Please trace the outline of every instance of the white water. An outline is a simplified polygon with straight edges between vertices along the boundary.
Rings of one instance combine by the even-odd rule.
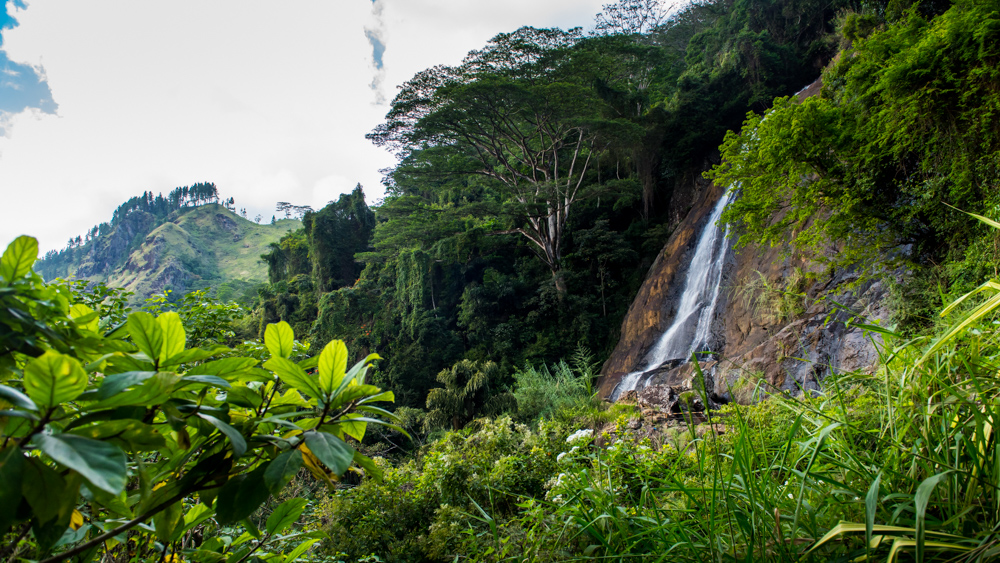
[[[728,226],[724,233],[716,224],[730,199],[730,192],[726,192],[715,206],[700,237],[688,270],[677,313],[674,320],[647,355],[641,370],[627,374],[612,393],[612,400],[616,400],[622,393],[636,389],[643,375],[671,360],[685,360],[690,358],[692,353],[704,351],[708,345],[712,322],[719,296],[723,269],[728,247]]]

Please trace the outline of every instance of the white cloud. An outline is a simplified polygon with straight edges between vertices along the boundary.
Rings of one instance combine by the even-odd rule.
[[[373,104],[372,48],[364,29],[377,30],[385,46],[382,90],[391,101],[396,85],[433,64],[457,64],[470,49],[479,48],[494,34],[524,25],[569,27],[590,24],[602,1],[514,0],[504,3],[464,0],[379,0],[382,11],[377,19],[368,0],[315,0],[290,3],[223,1],[130,2],[54,0],[34,3],[16,14],[21,26],[4,33],[4,46],[12,59],[44,66],[59,115],[26,112],[7,118],[0,147],[0,246],[23,232],[39,237],[44,250],[61,247],[67,239],[110,217],[115,205],[146,190],[166,192],[176,186],[211,180],[250,214],[272,215],[276,200],[320,207],[361,181],[371,202],[382,197],[379,170],[394,163],[392,157],[363,138],[382,119],[388,107]]]

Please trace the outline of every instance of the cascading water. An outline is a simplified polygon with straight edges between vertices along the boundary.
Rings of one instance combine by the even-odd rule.
[[[636,389],[644,375],[670,361],[690,358],[692,353],[703,350],[707,347],[713,318],[719,295],[723,269],[728,247],[728,226],[723,233],[717,224],[732,195],[728,191],[717,202],[700,237],[688,270],[677,313],[671,325],[663,334],[647,355],[642,369],[626,375],[612,393],[611,399],[616,400],[623,393]]]

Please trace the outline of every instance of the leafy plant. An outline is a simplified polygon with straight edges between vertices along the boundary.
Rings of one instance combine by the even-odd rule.
[[[281,534],[300,516],[305,502],[296,498],[279,505],[268,518],[263,533],[248,519],[270,496],[278,494],[304,465],[318,479],[331,484],[351,468],[378,478],[380,469],[350,444],[364,437],[368,423],[391,425],[392,415],[376,404],[393,400],[393,394],[366,383],[366,373],[377,356],[372,354],[347,369],[348,350],[340,340],[328,343],[318,357],[292,362],[294,335],[286,323],[267,326],[264,342],[270,356],[261,367],[257,358],[219,357],[230,351],[226,347],[191,348],[179,313],[131,313],[124,326],[107,335],[98,332],[99,315],[88,306],[73,302],[66,286],[46,285],[32,269],[38,245],[31,237],[20,237],[9,246],[0,261],[0,294],[4,311],[0,318],[0,433],[0,505],[0,532],[7,555],[54,563],[72,558],[85,561],[97,556],[146,558],[155,553],[211,563],[244,561],[266,547],[287,543],[298,535]],[[243,525],[247,532],[236,541],[191,541],[191,531],[211,519],[213,526]],[[283,558],[288,562],[301,555],[313,540],[306,539]]]

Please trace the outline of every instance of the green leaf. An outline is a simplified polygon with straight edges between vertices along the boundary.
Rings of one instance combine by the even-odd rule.
[[[307,447],[322,463],[339,476],[344,474],[350,466],[353,459],[354,449],[341,439],[331,434],[323,432],[310,431],[304,434]]]
[[[875,518],[877,509],[879,489],[882,475],[880,472],[870,487],[866,496],[865,505],[866,503],[866,546],[871,544]]]
[[[165,402],[181,378],[174,373],[170,372],[155,372],[154,376],[149,378],[138,387],[109,397],[91,406],[91,410],[96,410],[129,405],[138,405],[151,406]]]
[[[372,353],[362,360],[356,363],[346,375],[346,380],[355,380],[356,383],[360,385],[364,384],[365,375],[372,361],[382,359],[378,354]]]
[[[158,449],[166,445],[165,440],[155,427],[134,419],[120,419],[107,421],[77,428],[69,431],[73,434],[97,440],[108,440],[125,445],[131,450],[142,451],[150,451]]]
[[[156,372],[150,371],[129,371],[106,376],[102,382],[97,395],[97,399],[106,399],[116,395],[128,388],[144,382],[148,379],[156,375]]]
[[[294,498],[284,502],[277,507],[273,511],[266,521],[266,532],[270,535],[279,533],[296,522],[301,515],[308,503],[307,499],[298,498]]]
[[[918,563],[923,563],[925,554],[926,522],[926,512],[930,497],[935,487],[946,477],[952,472],[946,471],[926,479],[919,485],[914,498],[916,513],[916,559]]]
[[[19,447],[11,445],[0,452],[0,496],[0,506],[7,508],[0,510],[0,538],[4,537],[14,521],[15,515],[15,508],[20,505],[22,494],[22,481],[25,462],[24,457]]]
[[[264,475],[264,480],[268,489],[272,494],[277,495],[283,487],[287,485],[295,476],[303,464],[303,457],[301,451],[294,449],[281,454],[268,465]]]
[[[288,405],[299,406],[305,408],[309,408],[309,404],[301,395],[298,390],[292,389],[288,389],[285,393],[274,398],[271,403],[271,407],[288,406]]]
[[[238,475],[229,480],[220,490],[216,503],[217,521],[222,525],[235,523],[248,517],[268,498],[269,492],[262,479],[267,466],[262,466],[248,474]]]
[[[375,395],[366,398],[357,404],[365,404],[375,402],[394,402],[395,399],[393,391],[385,391]]]
[[[94,487],[115,495],[124,489],[126,482],[126,457],[123,451],[115,445],[71,434],[48,435],[40,434],[34,437],[33,442],[38,449],[63,466],[79,473]]]
[[[198,365],[188,370],[187,375],[214,375],[230,381],[234,380],[258,364],[258,360],[251,358],[225,358]]]
[[[38,243],[36,239],[23,234],[10,243],[0,259],[0,275],[3,279],[4,285],[8,285],[16,279],[24,276],[30,272],[32,266],[37,259],[38,253]]]
[[[316,383],[315,379],[293,362],[281,357],[271,357],[262,367],[273,371],[286,384],[313,397],[318,398],[323,395]]]
[[[126,325],[130,336],[136,347],[152,361],[158,360],[163,349],[164,337],[161,326],[151,314],[143,312],[135,312],[130,315]]]
[[[382,482],[383,476],[383,472],[371,459],[356,451],[354,454],[354,462],[364,469],[366,474],[377,482]]]
[[[157,538],[162,542],[169,542],[173,539],[173,535],[183,521],[183,502],[177,501],[164,510],[160,512],[153,517],[153,522]]]
[[[275,324],[268,324],[265,330],[265,345],[273,357],[288,358],[291,354],[293,350],[294,340],[294,334],[292,329],[285,320]]]
[[[158,358],[161,364],[165,364],[168,360],[184,351],[186,344],[186,334],[179,316],[176,312],[168,312],[162,314],[156,319],[163,336],[163,346]]]
[[[298,560],[311,546],[320,541],[319,539],[308,539],[297,546],[283,558],[282,563],[292,563]]]
[[[68,480],[37,458],[31,458],[24,463],[21,492],[31,508],[37,521],[43,523],[62,516],[68,517],[76,503],[79,484],[79,478]]]
[[[363,415],[356,413],[348,413],[341,418],[337,423],[337,424],[346,434],[359,441],[363,440],[365,434],[367,429],[367,420],[353,420],[351,419],[364,418]]]
[[[226,401],[229,404],[251,409],[255,409],[259,407],[263,404],[263,399],[259,393],[243,385],[237,385],[228,390]]]
[[[80,303],[76,303],[70,309],[70,316],[79,327],[95,332],[99,329],[99,315],[87,305]]]
[[[318,364],[319,382],[319,386],[322,391],[328,394],[338,387],[343,380],[346,374],[348,352],[345,344],[340,340],[333,340],[326,345],[320,355]]]
[[[247,448],[247,444],[242,434],[230,425],[215,417],[200,412],[196,415],[210,423],[226,436],[227,436],[232,444],[235,458],[241,457],[245,452]]]
[[[229,382],[219,377],[210,375],[189,375],[181,378],[182,383],[197,383],[219,388],[224,389],[231,389],[232,387]]]
[[[172,365],[185,363],[198,362],[217,355],[230,351],[229,347],[218,345],[214,345],[210,349],[194,348],[184,350],[179,353],[174,355],[167,361],[166,365]]]
[[[184,524],[182,530],[186,531],[195,527],[206,520],[214,516],[215,512],[212,508],[201,503],[199,503],[187,511],[184,515]]]
[[[28,396],[13,388],[4,385],[0,385],[0,398],[6,401],[17,408],[33,411],[37,411],[39,409]]]
[[[88,382],[86,372],[76,359],[59,353],[50,351],[30,361],[24,371],[24,385],[28,396],[41,408],[55,407],[60,404],[74,399],[84,392]]]

